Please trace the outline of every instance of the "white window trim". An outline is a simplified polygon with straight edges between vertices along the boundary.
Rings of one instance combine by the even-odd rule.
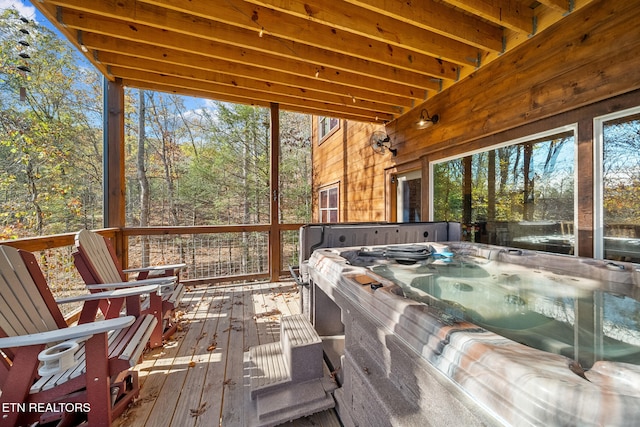
[[[604,259],[604,193],[603,174],[602,172],[604,164],[604,139],[603,124],[608,121],[622,118],[640,113],[640,106],[635,107],[600,116],[594,117],[593,122],[594,154],[594,166],[593,177],[594,187],[593,191],[594,195],[593,201],[594,227],[594,258],[599,259]]]
[[[321,223],[326,221],[322,221],[322,217],[323,209],[321,205],[321,193],[327,191],[327,192],[335,188],[337,192],[336,202],[337,200],[337,205],[334,210],[334,208],[325,208],[324,211],[330,211],[335,210],[337,215],[336,216],[336,223],[340,223],[340,186],[338,182],[333,184],[327,185],[323,187],[318,190],[318,212],[319,218],[318,218]]]
[[[318,142],[318,144],[320,144],[339,129],[340,127],[340,120],[336,118],[328,116],[317,116]],[[321,125],[321,121],[323,118],[328,120],[331,121],[332,119],[336,120],[336,126],[329,128],[328,132],[324,135],[321,135],[321,131],[322,127]]]

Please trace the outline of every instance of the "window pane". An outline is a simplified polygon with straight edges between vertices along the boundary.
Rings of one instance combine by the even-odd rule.
[[[571,131],[478,153],[462,159],[456,159],[434,165],[434,220],[458,221],[463,223],[465,239],[474,241],[567,254],[574,253],[574,176],[575,140]]]
[[[337,209],[338,205],[338,193],[337,188],[333,188],[328,191],[329,195],[328,196],[328,207],[332,208]]]
[[[328,201],[328,191],[326,190],[320,192],[320,207],[321,209],[325,209],[329,206]]]
[[[640,113],[620,119],[605,122],[603,126],[603,194],[604,258],[608,259],[640,262],[640,205]]]
[[[319,191],[320,217],[320,222],[338,222],[338,206],[339,202],[338,195],[338,188],[337,186],[329,188]]]
[[[319,139],[323,138],[330,133],[333,129],[337,127],[339,123],[338,119],[326,117],[319,117],[318,119]]]

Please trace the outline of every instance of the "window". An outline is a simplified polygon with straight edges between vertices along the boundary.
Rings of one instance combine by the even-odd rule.
[[[460,221],[463,225],[463,235],[467,240],[558,253],[575,254],[575,233],[573,227],[576,209],[575,193],[576,131],[574,125],[509,142],[490,150],[476,152],[464,157],[440,161],[431,165],[433,203],[431,207],[431,217],[436,221]]]
[[[319,202],[320,210],[319,214],[320,222],[327,223],[333,223],[338,222],[338,185],[320,190],[319,195]]]
[[[335,118],[326,117],[322,116],[318,118],[318,133],[319,141],[321,141],[334,131],[334,130],[338,128],[339,124],[339,120]]]
[[[598,258],[635,262],[640,262],[640,107],[594,118],[594,129],[597,152],[594,175],[597,185],[595,190],[594,207],[595,218],[594,255]]]

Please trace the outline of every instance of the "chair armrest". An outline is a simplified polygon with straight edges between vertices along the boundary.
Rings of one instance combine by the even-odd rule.
[[[186,268],[186,263],[179,263],[181,264],[175,264],[143,267],[126,269],[122,271],[125,273],[136,273],[148,271],[155,271],[178,270]]]
[[[56,304],[62,304],[95,300],[102,299],[117,298],[121,298],[155,292],[159,292],[163,287],[160,285],[148,285],[144,286],[137,286],[120,289],[89,294],[84,294],[76,296],[58,299],[56,299]]]
[[[45,332],[10,337],[0,338],[0,348],[8,348],[52,343],[62,341],[79,338],[87,338],[93,335],[113,330],[122,329],[131,325],[135,320],[135,316],[125,316],[112,319],[98,321]]]
[[[162,277],[138,280],[133,281],[129,282],[109,283],[103,284],[94,284],[86,285],[87,289],[91,290],[96,289],[109,289],[128,288],[149,285],[157,285],[161,286],[173,284],[177,283],[177,276],[169,276],[165,277]]]

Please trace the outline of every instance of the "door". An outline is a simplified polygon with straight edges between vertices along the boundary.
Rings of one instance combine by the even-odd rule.
[[[417,222],[421,221],[421,216],[422,202],[421,198],[422,188],[422,177],[421,170],[418,170],[396,175],[397,184],[396,187],[396,222]]]

